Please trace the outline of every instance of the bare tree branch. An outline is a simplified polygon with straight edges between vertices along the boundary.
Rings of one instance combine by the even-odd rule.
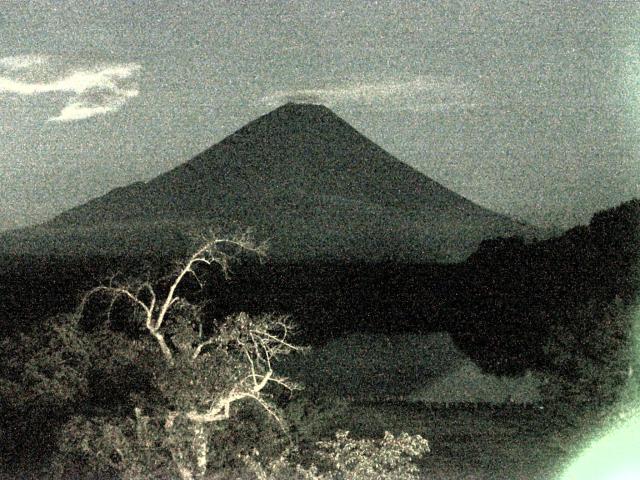
[[[216,339],[215,338],[211,338],[199,344],[192,355],[193,360],[197,359],[201,352],[203,348],[214,343]]]
[[[253,399],[281,424],[281,420],[261,394],[270,382],[291,390],[302,388],[285,377],[275,377],[271,361],[273,357],[285,352],[301,350],[300,348],[284,340],[289,330],[285,317],[281,319],[269,316],[256,320],[258,324],[267,324],[261,328],[250,328],[252,323],[246,314],[241,314],[237,316],[229,318],[221,328],[222,333],[230,334],[233,340],[247,360],[250,373],[247,377],[237,382],[228,394],[217,399],[207,411],[203,412],[192,410],[187,413],[187,418],[195,422],[209,423],[227,419],[231,404],[244,399]],[[281,330],[281,337],[268,332],[269,323]],[[246,335],[247,341],[242,339]],[[243,332],[244,327],[249,327]]]
[[[188,258],[186,262],[176,273],[165,297],[159,302],[153,285],[147,280],[138,283],[133,281],[125,285],[115,285],[115,278],[111,278],[109,285],[96,287],[85,294],[78,309],[81,315],[90,298],[99,293],[103,293],[112,296],[107,312],[109,320],[113,308],[117,300],[122,297],[126,298],[135,306],[141,308],[144,313],[144,324],[149,333],[155,338],[166,361],[172,365],[174,361],[173,354],[161,329],[171,308],[180,305],[191,308],[197,318],[197,308],[184,300],[175,293],[187,275],[192,275],[201,287],[202,281],[194,269],[197,265],[202,264],[209,266],[217,264],[226,276],[231,256],[219,249],[224,245],[230,245],[241,251],[253,252],[258,255],[264,255],[265,244],[256,245],[251,239],[247,232],[234,238],[224,238],[210,237]],[[193,355],[194,360],[199,356],[205,346],[214,342],[212,340],[201,343],[196,349]],[[149,297],[147,304],[143,299],[146,293]]]
[[[168,277],[161,279],[161,291],[148,279],[120,284],[113,277],[107,285],[96,287],[85,294],[79,308],[80,315],[94,295],[103,294],[111,297],[107,312],[109,317],[119,299],[124,299],[135,308],[136,320],[142,311],[144,328],[155,340],[167,365],[161,372],[152,372],[163,397],[159,420],[172,444],[170,448],[171,456],[182,478],[203,478],[205,473],[208,442],[204,425],[230,418],[232,405],[243,400],[253,400],[282,426],[274,404],[269,403],[268,386],[275,385],[291,390],[301,388],[287,378],[275,375],[272,363],[276,358],[301,349],[288,339],[293,328],[286,316],[265,315],[251,318],[246,312],[228,317],[211,333],[204,334],[202,307],[189,302],[180,291],[186,277],[192,276],[199,286],[204,286],[201,268],[217,266],[227,277],[231,261],[239,252],[251,252],[261,258],[265,253],[265,244],[255,244],[247,232],[232,238],[221,238],[211,235]],[[141,408],[135,408],[139,437],[144,436],[149,417],[143,416]],[[185,420],[192,422],[183,429]],[[185,322],[176,326],[174,320]],[[171,404],[170,411],[164,409]]]

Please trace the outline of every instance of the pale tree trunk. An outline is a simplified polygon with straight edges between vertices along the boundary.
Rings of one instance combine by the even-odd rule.
[[[178,474],[181,480],[194,480],[194,474],[193,469],[189,468],[189,461],[185,457],[185,453],[181,447],[179,438],[174,431],[177,414],[174,413],[167,416],[164,427],[167,435],[171,438],[172,437],[176,441],[174,445],[170,447],[170,451],[172,459]]]
[[[179,475],[181,480],[194,480],[194,478],[193,474],[188,468],[183,465],[181,465],[177,467]]]
[[[172,457],[177,471],[181,480],[200,480],[205,477],[207,470],[207,460],[209,448],[209,440],[206,434],[205,424],[202,422],[197,422],[193,424],[193,437],[190,446],[190,451],[185,452],[179,447],[172,449]]]
[[[195,480],[194,473],[189,467],[186,462],[184,457],[184,453],[178,448],[172,450],[172,457],[181,480]]]
[[[204,423],[199,422],[194,424],[193,452],[196,458],[196,478],[200,479],[204,478],[207,469],[208,443],[208,439],[205,431],[205,427]]]

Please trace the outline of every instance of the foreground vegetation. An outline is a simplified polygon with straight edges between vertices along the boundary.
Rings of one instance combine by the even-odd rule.
[[[124,479],[171,477],[189,480],[207,478],[214,463],[227,469],[229,464],[240,461],[245,473],[261,479],[292,478],[310,479],[357,478],[414,479],[418,470],[411,460],[429,451],[428,443],[420,436],[385,434],[381,440],[351,439],[347,431],[336,431],[334,440],[307,440],[307,451],[301,450],[300,442],[293,443],[276,397],[301,387],[274,371],[273,362],[301,348],[291,340],[294,326],[285,316],[265,315],[257,317],[242,313],[207,322],[200,305],[189,297],[188,280],[202,287],[202,268],[216,266],[227,276],[232,258],[239,252],[264,256],[264,245],[257,245],[246,234],[232,238],[209,237],[170,274],[155,282],[148,279],[111,280],[108,284],[95,287],[85,294],[76,313],[56,316],[38,328],[38,335],[5,341],[2,348],[6,358],[0,392],[4,403],[17,425],[30,426],[32,414],[38,410],[63,427],[52,443],[51,473],[56,478],[117,476]],[[264,462],[256,457],[261,434],[276,427],[283,433],[271,439]],[[235,431],[242,441],[220,441],[237,425]],[[242,418],[248,404],[253,407],[254,422]],[[248,422],[255,431],[243,431]],[[22,440],[33,440],[23,431]],[[263,425],[255,430],[255,420]]]
[[[264,247],[245,235],[227,239],[213,236],[203,239],[187,259],[165,274],[112,279],[85,292],[76,312],[54,315],[1,341],[0,392],[2,455],[9,478],[31,471],[35,478],[262,478],[338,479],[343,478],[465,478],[465,470],[481,478],[548,478],[561,461],[614,403],[620,386],[634,373],[629,367],[629,310],[636,278],[610,283],[596,295],[572,309],[568,320],[546,323],[544,341],[537,340],[550,378],[544,391],[545,409],[540,411],[496,410],[425,410],[414,404],[350,404],[336,398],[324,399],[305,397],[299,384],[277,373],[274,362],[286,362],[290,353],[299,351],[294,324],[287,315],[235,313],[215,316],[206,302],[216,301],[216,293],[225,292],[209,275],[215,266],[225,277],[233,260],[240,255],[264,256]],[[508,253],[518,254],[523,245],[499,241],[482,258],[496,257],[488,267],[475,258],[478,270],[511,266]],[[461,324],[470,346],[494,331],[477,318],[470,317],[476,324]],[[626,265],[633,252],[613,253],[596,243],[588,247],[616,265]],[[500,374],[513,374],[508,362],[496,362]],[[466,301],[482,306],[492,297],[467,297]],[[616,235],[634,237],[634,229]],[[476,348],[476,358],[487,349]],[[475,334],[481,326],[485,336]],[[493,354],[503,354],[494,345]]]
[[[402,438],[402,432],[427,438],[430,451],[419,458],[405,455],[405,460],[412,459],[419,472],[415,477],[427,479],[461,480],[470,478],[540,480],[554,479],[589,437],[600,421],[593,416],[574,417],[570,421],[547,410],[497,407],[472,409],[440,408],[412,403],[350,403],[337,398],[307,399],[302,392],[282,408],[282,413],[288,424],[288,435],[250,406],[238,414],[238,422],[212,434],[213,451],[217,452],[210,459],[208,478],[217,479],[260,478],[260,468],[272,474],[274,468],[279,468],[283,455],[286,460],[284,472],[294,478],[295,466],[299,464],[307,470],[313,465],[327,467],[326,459],[319,456],[328,449],[316,448],[316,441],[336,442],[335,454],[340,451],[339,446],[348,444],[337,441],[335,433],[343,429],[349,430],[348,439],[382,442],[386,431],[391,432],[395,439]],[[21,464],[5,465],[0,472],[0,478],[25,478],[40,479],[53,477],[50,464],[35,456],[26,458]],[[76,452],[74,470],[67,469],[68,478],[90,478],[89,457],[79,458]]]

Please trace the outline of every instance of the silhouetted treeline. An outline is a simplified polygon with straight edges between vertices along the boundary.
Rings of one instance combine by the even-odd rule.
[[[17,331],[26,331],[44,319],[59,313],[73,311],[78,305],[84,292],[102,282],[115,273],[134,275],[140,274],[147,268],[156,270],[158,257],[150,256],[143,258],[131,257],[124,255],[117,257],[79,257],[70,252],[68,256],[34,255],[25,255],[0,258],[0,327],[5,336]]]
[[[448,322],[463,297],[461,267],[456,265],[360,264],[336,264],[313,262],[301,264],[259,263],[247,257],[243,262],[232,265],[230,277],[226,279],[214,268],[212,272],[199,274],[204,281],[204,290],[200,291],[196,283],[188,284],[182,293],[207,302],[206,313],[212,319],[221,318],[230,313],[242,310],[252,313],[271,312],[290,314],[301,327],[301,339],[315,344],[327,342],[334,336],[358,331],[399,332],[410,330],[424,332],[446,329]],[[85,291],[117,273],[119,280],[140,275],[152,268],[156,271],[148,276],[155,279],[167,272],[176,259],[150,255],[143,259],[124,256],[117,258],[96,257],[79,259],[72,258],[17,258],[6,260],[1,264],[0,294],[4,300],[0,305],[0,317],[3,321],[4,331],[23,330],[56,313],[75,309]]]
[[[585,362],[622,381],[625,350],[628,346],[631,322],[629,308],[638,293],[638,262],[640,258],[640,200],[632,200],[612,209],[595,214],[588,226],[578,226],[555,238],[527,245],[518,239],[501,239],[484,242],[466,262],[466,274],[472,287],[467,296],[470,306],[458,324],[457,340],[483,367],[501,373],[513,373],[528,365],[550,370],[565,377],[569,382],[584,374]]]

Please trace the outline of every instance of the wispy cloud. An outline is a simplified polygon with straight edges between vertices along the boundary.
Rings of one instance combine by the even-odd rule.
[[[45,63],[47,59],[43,56],[37,55],[19,55],[21,56],[16,56],[0,58],[0,65],[3,69],[7,69],[11,71],[18,71],[27,69],[32,67],[36,65],[41,65]]]
[[[72,68],[66,67],[66,72],[54,79],[47,75],[47,67],[55,67],[47,56],[23,56],[0,58],[0,93],[28,96],[58,93],[68,94],[67,102],[58,115],[47,119],[53,122],[63,122],[79,120],[119,110],[129,99],[139,95],[139,90],[131,83],[131,78],[141,67],[135,63],[108,65],[86,66]],[[30,73],[30,79],[26,80],[19,74]]]
[[[263,102],[274,105],[289,101],[332,104],[355,104],[381,107],[387,109],[409,109],[417,111],[426,111],[473,108],[478,106],[478,94],[466,84],[448,78],[431,76],[420,76],[410,80],[360,83],[324,88],[283,90],[274,92],[262,98]]]

